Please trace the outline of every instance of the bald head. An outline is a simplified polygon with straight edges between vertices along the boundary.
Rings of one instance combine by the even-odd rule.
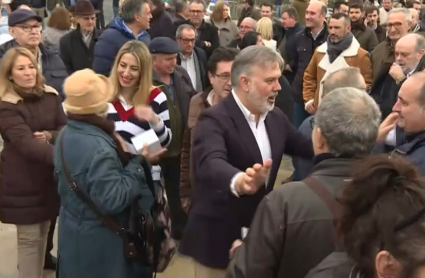
[[[325,5],[320,1],[311,1],[306,10],[305,15],[305,22],[306,27],[310,28],[310,29],[318,31],[323,28],[323,27],[325,20],[327,9],[326,5]]]
[[[411,16],[412,24],[413,28],[418,23],[419,19],[419,14],[417,10],[413,8],[411,8],[409,9]]]
[[[343,68],[336,71],[332,73],[324,80],[323,89],[324,95],[338,88],[349,87],[355,88],[363,91],[367,91],[367,86],[363,77],[359,69],[354,67],[346,67],[348,68]]]
[[[308,7],[309,8],[311,8],[315,10],[319,13],[321,12],[326,14],[327,7],[326,6],[322,1],[314,0],[315,1],[310,1],[310,3]],[[324,9],[324,13],[323,11]]]
[[[395,62],[401,66],[405,74],[406,74],[414,70],[423,56],[425,51],[425,38],[419,34],[413,33],[409,33],[398,40],[395,46]]]
[[[27,5],[23,4],[19,6],[18,9],[20,9],[32,11],[32,9]]]
[[[256,20],[250,17],[245,17],[241,22],[239,28],[239,37],[242,39],[247,32],[254,31],[256,30],[256,26],[257,22]]]

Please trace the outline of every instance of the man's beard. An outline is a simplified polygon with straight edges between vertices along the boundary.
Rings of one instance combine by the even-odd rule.
[[[251,85],[249,90],[248,93],[248,99],[251,103],[255,105],[256,109],[262,114],[269,112],[274,109],[275,104],[273,103],[269,103],[268,101],[268,97],[275,96],[277,95],[277,91],[276,93],[274,92],[269,95],[270,96],[265,97],[261,97],[260,94],[256,88],[252,85]]]

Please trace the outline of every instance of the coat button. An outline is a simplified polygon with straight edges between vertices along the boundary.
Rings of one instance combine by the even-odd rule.
[[[139,167],[137,170],[139,173],[142,172],[142,171]]]

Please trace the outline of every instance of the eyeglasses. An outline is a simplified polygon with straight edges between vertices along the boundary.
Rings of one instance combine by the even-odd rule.
[[[41,29],[41,25],[37,24],[38,25],[32,25],[34,26],[28,25],[17,25],[17,27],[21,28],[24,32],[29,33],[33,30],[39,31]]]
[[[190,10],[190,13],[196,14],[200,14],[204,12],[201,10]]]
[[[402,25],[402,23],[401,22],[397,22],[395,23],[387,23],[387,29],[391,29],[391,27],[393,27],[397,29],[399,29]]]
[[[230,77],[231,77],[230,74],[226,73],[222,73],[224,74],[214,74],[214,76],[218,78],[220,81],[225,82],[229,81]]]
[[[192,39],[180,38],[181,41],[185,43],[194,43],[195,41],[195,39]]]

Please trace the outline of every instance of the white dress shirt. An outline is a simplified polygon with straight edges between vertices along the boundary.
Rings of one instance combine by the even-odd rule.
[[[192,82],[193,88],[197,89],[197,75],[195,63],[194,54],[192,51],[192,55],[189,57],[183,56],[185,55],[180,54],[181,62],[181,66],[187,71],[190,78]]]
[[[232,94],[238,106],[242,112],[249,125],[254,136],[261,154],[263,162],[267,159],[271,159],[271,148],[269,139],[265,124],[265,120],[267,113],[262,114],[257,124],[255,120],[255,116],[244,106],[232,89]],[[235,196],[239,196],[236,190],[236,181],[238,176],[245,173],[241,171],[234,176],[231,181],[230,186],[232,192]]]

